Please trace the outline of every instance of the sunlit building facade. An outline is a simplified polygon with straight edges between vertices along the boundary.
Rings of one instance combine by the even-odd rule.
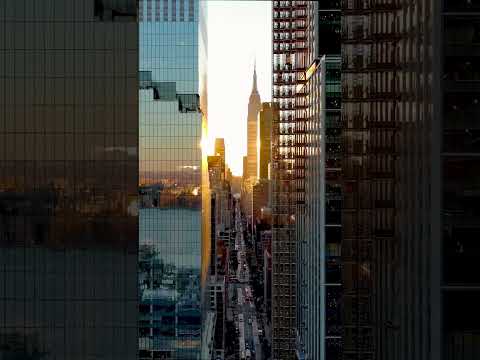
[[[248,172],[248,160],[247,156],[243,156],[242,161],[242,180],[245,180],[247,176]]]
[[[256,69],[254,69],[252,90],[249,99],[248,107],[247,128],[247,178],[254,182],[257,177],[257,170],[258,156],[257,151],[258,143],[257,135],[258,119],[258,115],[262,105],[259,93],[257,87],[257,78]]]
[[[201,148],[206,132],[206,51],[205,4],[198,0],[178,0],[166,2],[139,1],[140,77],[139,103],[140,125],[139,147],[140,193],[142,200],[140,208],[139,291],[140,312],[138,345],[140,359],[201,359],[203,302],[208,274],[211,242],[208,230],[210,225],[207,159]]]
[[[272,102],[277,103],[279,108],[279,117],[272,122],[272,163],[271,170],[272,238],[272,349],[273,359],[292,359],[296,358],[297,323],[297,243],[295,222],[297,205],[296,173],[297,165],[304,166],[296,143],[303,137],[302,131],[306,118],[296,115],[296,104],[297,86],[305,83],[305,71],[309,65],[308,46],[308,29],[313,26],[313,2],[305,1],[274,1],[272,9],[273,13],[273,75]]]
[[[137,355],[137,318],[138,314],[137,281],[138,219],[137,214],[138,174],[138,34],[136,1],[130,0],[119,2],[66,0],[58,2],[2,0],[0,6],[0,194],[0,359],[135,359]]]
[[[215,139],[214,150],[214,155],[219,156],[221,157],[222,161],[223,172],[226,177],[226,171],[225,152],[225,142],[223,138],[217,138]]]

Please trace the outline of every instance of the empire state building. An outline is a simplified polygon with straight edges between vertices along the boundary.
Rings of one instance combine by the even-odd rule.
[[[253,85],[251,94],[249,100],[248,108],[247,131],[247,173],[245,178],[254,180],[257,176],[257,130],[258,114],[261,109],[261,101],[260,96],[257,89],[257,80],[256,67],[254,67],[253,80]]]

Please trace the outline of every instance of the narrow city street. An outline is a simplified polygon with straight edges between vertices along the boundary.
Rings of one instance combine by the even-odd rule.
[[[236,305],[234,313],[235,323],[235,328],[238,329],[237,334],[239,347],[238,351],[239,359],[243,360],[254,359],[259,360],[263,359],[261,346],[259,338],[259,327],[257,319],[257,315],[254,303],[253,292],[250,283],[250,271],[246,257],[246,252],[244,234],[244,224],[243,224],[239,205],[236,206],[235,227],[236,231],[235,248],[237,252],[238,267],[236,273],[237,280],[232,284],[235,288],[234,294],[236,295]]]

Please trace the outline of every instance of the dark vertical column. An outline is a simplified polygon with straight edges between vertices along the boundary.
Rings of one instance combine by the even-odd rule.
[[[138,174],[138,33],[136,19],[136,2],[76,1],[72,0],[39,2],[5,0],[0,5],[0,215],[0,358],[22,358],[83,359],[94,356],[104,359],[137,358],[137,247],[138,243],[137,196]]]

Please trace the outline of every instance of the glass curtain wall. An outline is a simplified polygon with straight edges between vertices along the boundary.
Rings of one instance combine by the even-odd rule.
[[[202,157],[201,143],[206,129],[206,99],[202,94],[206,77],[202,72],[204,67],[206,39],[203,27],[203,4],[197,0],[156,1],[144,0],[139,2],[140,76],[139,102],[140,124],[140,179],[139,188],[140,198],[139,299],[140,303],[139,348],[140,359],[162,358],[175,359],[200,359],[202,314],[202,284],[206,276],[203,272],[202,261],[202,203],[204,172],[206,163]]]

